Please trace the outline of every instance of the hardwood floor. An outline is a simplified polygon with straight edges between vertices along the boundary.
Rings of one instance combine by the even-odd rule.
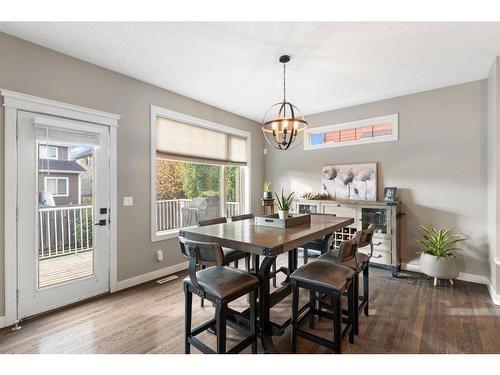
[[[500,353],[500,307],[493,304],[484,285],[457,281],[454,287],[443,281],[436,287],[432,287],[432,281],[419,274],[407,273],[397,279],[392,278],[387,270],[371,267],[370,272],[371,287],[370,316],[360,318],[360,333],[353,346],[345,339],[343,343],[343,353]],[[24,321],[21,330],[13,332],[7,329],[0,330],[0,353],[183,353],[183,301],[182,280],[186,273],[181,271],[177,280],[162,285],[152,282],[99,298],[55,312]],[[209,303],[203,310],[195,298],[193,324],[200,323],[213,315],[213,309]],[[284,320],[290,315],[290,298],[274,307],[272,314],[274,320]],[[326,349],[299,338],[298,353],[330,353]],[[276,347],[283,352],[289,352],[290,332],[289,327],[284,335],[275,339]],[[333,335],[331,322],[323,320],[317,324],[315,332],[328,336]],[[235,331],[228,329],[229,349],[238,338]],[[205,333],[199,336],[212,346],[215,342],[213,335]],[[235,304],[236,308],[245,306],[245,300],[241,299]]]

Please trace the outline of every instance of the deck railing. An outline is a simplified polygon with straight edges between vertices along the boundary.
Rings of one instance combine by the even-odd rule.
[[[182,226],[182,208],[188,205],[191,201],[191,199],[173,199],[169,200],[157,200],[157,206],[156,225],[157,231],[162,231],[179,228]]]
[[[78,253],[83,251],[92,250],[93,246],[92,236],[93,232],[93,205],[80,206],[50,207],[39,208],[39,231],[38,236],[39,242],[38,251],[39,259],[43,259],[58,256]],[[173,199],[171,200],[161,200],[157,201],[157,208],[156,223],[158,232],[182,227],[182,208],[188,205],[191,199]],[[225,209],[225,214],[228,218],[240,214],[240,202],[226,202]]]
[[[93,205],[83,206],[49,207],[39,209],[39,247],[38,249],[39,259],[47,258],[64,255],[73,254],[84,251],[92,250],[93,246],[92,236],[93,234]]]
[[[163,231],[173,229],[181,228],[183,223],[182,208],[187,206],[192,199],[171,199],[169,200],[157,200],[156,225],[157,231]],[[233,216],[240,214],[240,202],[226,202],[225,216],[229,218]]]
[[[240,215],[240,203],[238,202],[226,202],[226,217],[229,218],[233,216]]]

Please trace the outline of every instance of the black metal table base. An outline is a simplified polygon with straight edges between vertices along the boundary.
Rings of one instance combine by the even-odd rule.
[[[259,300],[257,306],[259,314],[258,318],[259,334],[263,348],[265,353],[277,353],[271,336],[281,336],[285,330],[291,323],[291,318],[286,320],[283,324],[274,323],[270,319],[270,309],[289,295],[291,294],[291,286],[289,276],[297,267],[297,248],[288,252],[288,268],[283,267],[281,268],[287,276],[281,287],[271,293],[270,288],[270,281],[272,277],[271,269],[276,256],[266,256],[260,265],[253,268],[258,270],[258,276],[260,280]],[[228,310],[227,321],[229,326],[235,326],[244,328],[249,326],[249,309],[239,312],[230,308]]]

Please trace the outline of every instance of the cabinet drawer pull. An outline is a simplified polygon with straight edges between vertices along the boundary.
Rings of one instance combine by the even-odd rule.
[[[372,256],[372,258],[382,258],[382,255],[381,254],[377,256]]]
[[[379,246],[383,244],[382,242],[377,242],[379,243],[374,244],[374,246]]]

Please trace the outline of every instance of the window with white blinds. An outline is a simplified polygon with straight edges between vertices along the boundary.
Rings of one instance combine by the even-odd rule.
[[[206,162],[227,165],[247,165],[247,139],[243,137],[195,125],[177,121],[161,117],[157,117],[156,124],[156,153],[158,158],[174,160]]]

